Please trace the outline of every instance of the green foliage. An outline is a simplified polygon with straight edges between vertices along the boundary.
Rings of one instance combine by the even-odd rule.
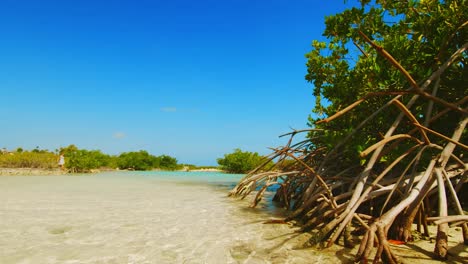
[[[60,153],[64,154],[65,160],[65,166],[69,171],[74,172],[86,172],[103,167],[108,167],[111,162],[111,156],[104,154],[98,150],[90,150],[79,149],[73,145],[61,149]]]
[[[49,153],[51,152],[46,149],[40,149],[39,146],[35,146],[37,147],[30,152],[37,153]],[[21,147],[20,149],[19,147],[20,152],[22,151]]]
[[[138,152],[129,152],[123,153],[118,157],[117,164],[120,169],[143,170],[149,170],[155,167],[159,166],[158,161],[155,156],[149,154],[147,151],[142,150]]]
[[[155,168],[158,168],[166,170],[173,170],[180,169],[183,167],[177,163],[177,159],[173,157],[166,155],[162,155],[157,157],[156,158],[156,162],[154,165]]]
[[[65,167],[68,171],[77,173],[84,172],[89,172],[92,170],[104,168],[115,168],[135,170],[150,170],[156,168],[166,170],[173,170],[182,169],[183,166],[177,163],[177,159],[168,155],[154,156],[145,151],[123,153],[118,156],[112,156],[105,154],[98,150],[90,150],[80,149],[73,144],[66,147],[63,147],[58,150],[59,154],[63,154],[65,158]],[[24,151],[22,148],[18,148],[15,153],[10,153],[0,154],[0,167],[9,168],[38,168],[49,169],[58,167],[58,155],[46,150],[42,150],[37,147],[31,151]]]
[[[419,84],[423,81],[468,40],[468,31],[466,25],[462,26],[468,19],[468,5],[465,0],[437,1],[361,1],[362,7],[349,9],[325,19],[326,28],[324,34],[326,41],[312,41],[312,51],[306,55],[308,72],[305,79],[314,84],[314,94],[317,99],[314,111],[316,115],[308,119],[311,127],[327,129],[325,133],[314,132],[309,135],[314,141],[316,148],[335,146],[348,132],[390,99],[392,95],[378,96],[367,100],[338,120],[328,123],[315,124],[316,122],[341,110],[371,92],[406,91],[410,86],[407,80],[387,59],[382,56],[360,36],[359,30],[368,36],[373,42],[382,47],[396,59],[412,76]],[[359,152],[380,139],[400,112],[396,107],[389,107],[359,131],[339,152],[347,154],[345,160],[337,160],[336,165],[340,167],[348,167],[362,162],[359,156]],[[466,51],[460,60],[449,68],[441,77],[437,96],[448,102],[460,101],[466,94],[466,81],[468,74],[466,65],[468,57]],[[446,135],[452,132],[462,114],[453,112],[431,124],[431,128]],[[429,100],[418,100],[411,110],[419,121],[423,124]],[[402,143],[389,157],[383,157],[383,161],[392,159],[408,148]],[[409,131],[412,127],[411,121],[399,126],[397,133]],[[444,107],[435,103],[433,114],[440,112]],[[441,139],[430,135],[431,142],[443,144]],[[401,100],[406,103],[412,95],[404,95]]]
[[[223,158],[216,159],[222,170],[231,173],[246,173],[256,168],[262,164],[266,161],[264,157],[259,155],[257,152],[244,152],[239,149],[235,149],[233,153],[225,154]]]
[[[21,152],[9,153],[4,154],[0,154],[0,167],[7,168],[36,168],[49,169],[57,167],[57,157],[54,153],[43,151],[42,152],[36,151],[26,151],[22,150]]]
[[[73,144],[72,144],[68,146],[63,148],[60,148],[59,153],[65,155],[66,155],[73,152],[78,150],[78,147]]]
[[[167,170],[171,170],[182,169],[181,165],[177,164],[177,159],[166,155],[157,156],[157,157],[150,154],[146,151],[142,150],[138,152],[128,152],[120,154],[117,160],[117,165],[120,169],[143,170],[150,170],[154,168],[162,169]]]

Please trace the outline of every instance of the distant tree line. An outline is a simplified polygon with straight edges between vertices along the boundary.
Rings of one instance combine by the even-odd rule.
[[[54,152],[47,150],[42,150],[37,147],[30,151],[19,148],[12,152],[2,150],[0,157],[0,167],[9,168],[35,168],[50,169],[58,167],[58,155],[62,154],[65,158],[65,168],[71,172],[89,172],[96,169],[108,168],[109,169],[136,170],[150,170],[154,169],[169,170],[183,169],[183,165],[179,164],[176,158],[166,155],[154,156],[143,150],[136,152],[125,152],[118,155],[112,155],[106,154],[98,150],[92,150],[80,149],[74,145],[70,145],[59,149]]]
[[[107,168],[127,170],[150,170],[154,169],[171,170],[181,169],[182,165],[179,164],[176,158],[166,155],[155,156],[150,154],[145,150],[141,150],[137,152],[124,152],[117,156],[105,154],[98,150],[91,150],[79,149],[73,145],[68,146],[68,147],[60,149],[60,153],[64,155],[66,159],[65,167],[74,172],[87,171],[99,168]]]
[[[133,152],[124,152],[118,155],[112,155],[106,154],[99,150],[92,150],[80,149],[73,144],[53,151],[42,149],[38,147],[30,151],[18,148],[14,151],[6,151],[4,148],[0,154],[0,168],[31,168],[52,169],[58,167],[58,163],[59,155],[63,155],[65,159],[65,170],[75,173],[88,172],[99,169],[110,169],[133,170],[143,171],[155,169],[166,170],[188,170],[218,168],[229,173],[247,173],[266,162],[265,157],[260,155],[256,152],[243,151],[239,149],[235,149],[232,153],[225,154],[223,158],[216,159],[220,167],[212,166],[206,166],[202,167],[189,164],[179,164],[176,158],[166,155],[155,156],[144,150]],[[271,168],[275,163],[269,162],[266,166]],[[280,164],[276,164],[277,169],[281,169]]]
[[[57,156],[55,153],[45,150],[39,150],[39,148],[36,148],[31,151],[25,151],[21,148],[16,149],[14,152],[10,152],[3,148],[0,154],[0,167],[5,168],[36,168],[49,169],[57,167]]]

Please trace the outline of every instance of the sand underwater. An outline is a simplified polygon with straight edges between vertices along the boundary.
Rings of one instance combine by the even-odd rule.
[[[0,176],[0,263],[164,263],[351,263],[354,257],[349,250],[336,247],[320,251],[301,247],[309,236],[295,232],[297,228],[283,224],[264,224],[265,220],[281,217],[281,211],[267,202],[255,209],[248,208],[248,202],[227,197],[228,191],[242,176],[210,172],[108,172],[89,175],[32,176]],[[430,263],[429,257],[421,253],[419,257],[413,254],[409,262]],[[457,256],[454,261],[465,262],[466,246],[460,252],[465,255]]]

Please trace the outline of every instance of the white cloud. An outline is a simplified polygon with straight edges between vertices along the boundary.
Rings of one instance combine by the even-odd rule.
[[[122,132],[116,132],[113,134],[113,138],[118,139],[122,139],[126,137],[126,134]]]
[[[161,111],[166,112],[176,112],[177,110],[177,108],[175,107],[165,107],[161,108]]]

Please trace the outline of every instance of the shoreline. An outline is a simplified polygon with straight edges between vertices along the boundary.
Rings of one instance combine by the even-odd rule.
[[[224,172],[224,171],[219,169],[213,168],[200,168],[202,169],[198,169],[186,170],[189,172]]]
[[[58,168],[49,169],[37,168],[0,168],[0,176],[44,176],[63,175],[68,174],[67,171],[62,170]]]
[[[48,176],[67,175],[71,175],[76,174],[66,171],[68,170],[62,170],[59,168],[46,169],[42,168],[0,168],[0,176]],[[102,172],[115,171],[117,172],[122,171],[131,171],[129,170],[124,170],[104,168],[102,169],[95,169],[85,174],[94,174]],[[224,172],[218,169],[212,168],[208,168],[206,169],[180,170],[178,171],[195,172]],[[152,170],[155,171],[163,171],[161,170]]]

